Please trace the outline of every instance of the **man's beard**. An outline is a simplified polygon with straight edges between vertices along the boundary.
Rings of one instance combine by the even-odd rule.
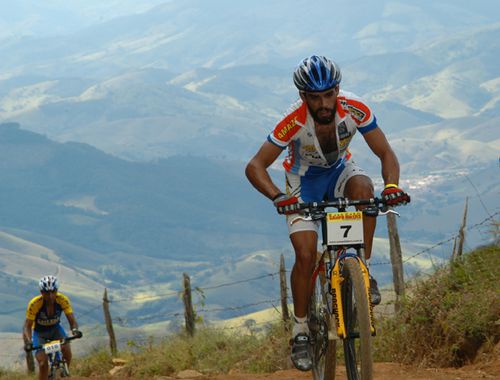
[[[319,124],[324,125],[329,124],[334,120],[335,114],[335,109],[324,108],[320,108],[315,112],[310,109],[309,109],[314,121]],[[319,116],[319,112],[321,112],[322,111],[327,111],[330,113],[327,115]]]

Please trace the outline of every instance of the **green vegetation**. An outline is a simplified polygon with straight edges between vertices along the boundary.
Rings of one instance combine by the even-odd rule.
[[[192,369],[206,374],[215,373],[226,373],[230,370],[237,370],[247,373],[271,372],[290,367],[288,359],[288,345],[289,333],[285,332],[281,324],[270,325],[267,333],[244,335],[244,334],[208,328],[199,328],[193,338],[183,334],[168,336],[158,343],[151,341],[142,345],[130,340],[127,350],[118,353],[118,357],[126,362],[120,372],[122,375],[149,379],[155,376],[169,376],[186,369]],[[108,349],[98,349],[83,358],[74,358],[71,368],[72,375],[87,377],[105,375],[114,367],[113,360]],[[35,376],[0,369],[0,380],[33,380]]]
[[[245,335],[207,328],[198,329],[194,337],[189,337],[183,334],[167,337],[158,344],[137,345],[133,342],[129,342],[130,349],[119,353],[119,357],[127,361],[121,373],[131,376],[149,378],[156,376],[168,376],[186,369],[193,369],[203,373],[226,373],[231,369],[249,373],[270,372],[289,367],[288,358],[288,335],[280,324],[271,327],[267,334],[257,335]],[[89,357],[82,359],[75,359],[72,368],[73,374],[81,376],[89,376],[107,373],[113,366],[111,357],[107,351],[98,351]]]
[[[387,319],[379,323],[379,336],[376,340],[378,359],[408,363],[421,363],[432,366],[460,366],[473,361],[479,352],[491,350],[500,339],[500,270],[500,250],[498,246],[490,246],[481,248],[464,256],[447,266],[439,269],[429,279],[417,281],[405,303],[403,311],[393,318]]]
[[[35,379],[35,375],[29,375],[21,373],[8,370],[3,370],[5,369],[0,368],[0,379],[5,380],[33,380]]]

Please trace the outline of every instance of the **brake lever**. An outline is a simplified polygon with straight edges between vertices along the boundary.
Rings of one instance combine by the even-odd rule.
[[[400,214],[392,209],[386,206],[383,208],[379,209],[378,215],[381,216],[387,215],[389,214],[393,214],[399,217],[400,217]]]
[[[313,221],[313,218],[309,215],[307,216],[297,216],[290,220],[289,224],[292,225],[297,221],[299,220],[308,221]]]
[[[309,213],[305,215],[299,215],[290,220],[289,224],[291,225],[295,223],[295,222],[299,220],[308,221],[312,221],[319,220],[324,216],[320,214],[309,214]]]

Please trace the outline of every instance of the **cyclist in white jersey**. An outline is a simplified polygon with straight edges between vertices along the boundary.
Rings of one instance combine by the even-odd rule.
[[[344,197],[355,200],[375,197],[372,181],[365,172],[354,163],[348,149],[349,143],[357,131],[361,133],[370,149],[380,159],[385,186],[382,196],[391,205],[406,204],[409,200],[408,195],[398,187],[399,167],[397,158],[369,107],[356,95],[340,90],[341,73],[337,64],[328,58],[314,55],[303,60],[294,72],[294,83],[299,91],[300,98],[276,126],[262,146],[246,167],[246,175],[253,186],[273,202],[279,213],[287,215],[287,223],[296,258],[291,277],[295,324],[293,329],[292,352],[291,357],[294,364],[299,370],[308,370],[312,367],[307,320],[307,307],[310,296],[310,280],[315,262],[319,226],[317,222],[293,219],[298,202],[307,202]],[[283,163],[286,175],[286,186],[284,192],[272,182],[267,169],[281,154],[288,147],[288,154]],[[367,216],[363,218],[366,260],[370,258],[376,218]],[[370,279],[372,304],[379,304],[381,299],[375,279]]]

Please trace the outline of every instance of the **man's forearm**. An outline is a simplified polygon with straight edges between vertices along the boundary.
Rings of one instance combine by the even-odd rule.
[[[396,156],[392,150],[384,155],[381,160],[382,172],[382,176],[384,180],[384,184],[393,184],[398,185],[399,183],[400,169],[398,161]]]
[[[23,339],[25,343],[30,342],[32,338],[31,335],[31,330],[28,330],[25,326],[23,329]]]
[[[272,182],[267,170],[263,169],[249,163],[246,170],[246,175],[251,184],[261,193],[267,197],[267,198],[272,199],[282,191]]]

